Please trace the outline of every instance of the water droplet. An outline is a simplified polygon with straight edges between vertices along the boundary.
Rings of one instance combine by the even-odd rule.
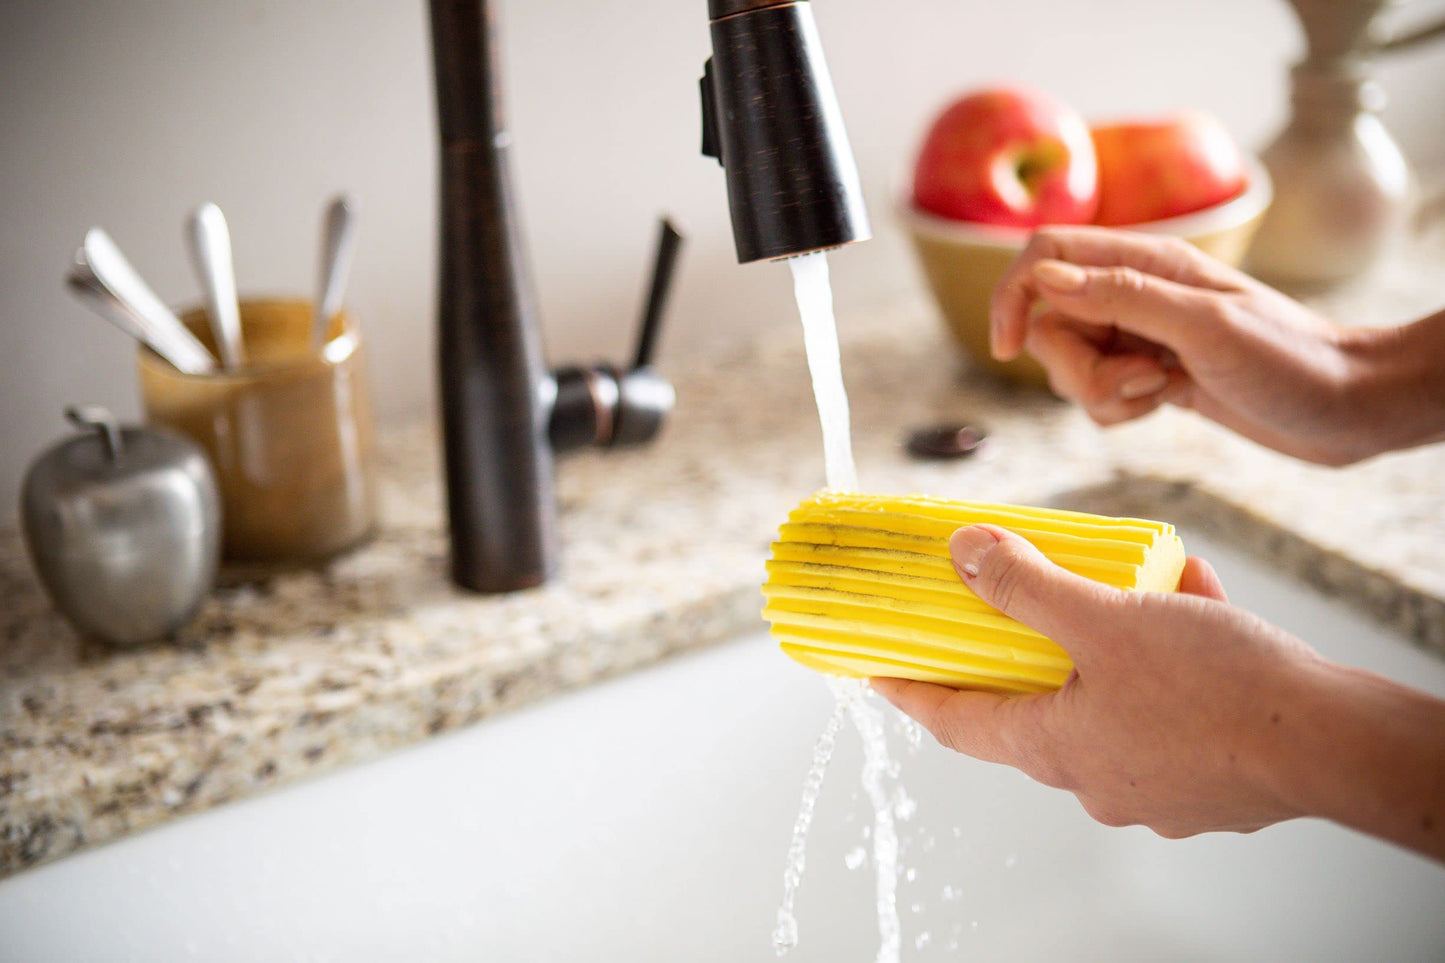
[[[796,918],[780,910],[777,925],[773,934],[773,946],[777,955],[782,956],[797,946],[798,940],[798,928]]]
[[[816,805],[848,706],[855,699],[861,688],[856,682],[851,690],[845,682],[829,680],[835,699],[834,709],[814,746],[813,759],[805,779],[802,796],[787,854],[784,873],[784,895],[778,914],[779,920],[773,941],[780,956],[797,943],[797,923],[794,914],[796,895],[806,865],[806,844]]]
[[[907,882],[911,883],[915,881],[917,873],[916,867],[909,867],[905,873],[905,878]]]
[[[950,885],[945,885],[942,890],[942,898],[947,901],[951,901],[960,898],[962,894],[960,890]]]
[[[845,854],[844,860],[846,867],[850,870],[856,870],[862,866],[866,860],[866,850],[861,846],[856,846]]]
[[[911,912],[916,915],[922,913],[923,908],[922,904],[916,902],[910,905]]]
[[[929,932],[925,931],[918,934],[914,941],[915,947],[920,950],[927,946],[932,941]]]
[[[872,857],[875,870],[875,895],[880,941],[875,963],[899,963],[901,950],[901,930],[896,901],[899,870],[897,865],[899,846],[887,781],[890,765],[882,700],[869,692],[867,698],[858,698],[848,705],[848,715],[860,737],[864,755],[861,786],[873,809]]]
[[[1013,869],[1017,862],[1017,856],[1011,854],[1006,858],[1004,863],[1005,869]]]
[[[898,715],[901,722],[905,740],[911,751],[916,752],[921,748],[923,727],[916,721],[900,712]]]

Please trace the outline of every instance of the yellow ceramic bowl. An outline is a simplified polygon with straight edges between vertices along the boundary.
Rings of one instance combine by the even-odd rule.
[[[994,287],[1028,240],[1030,231],[952,220],[917,210],[906,197],[898,212],[911,237],[925,277],[953,334],[979,366],[1007,377],[1040,385],[1048,383],[1041,367],[1028,356],[1004,364],[993,359],[989,352],[989,303]],[[1246,192],[1227,202],[1180,217],[1128,226],[1126,230],[1182,237],[1217,258],[1236,267],[1242,260],[1272,197],[1272,184],[1263,164],[1251,159]]]

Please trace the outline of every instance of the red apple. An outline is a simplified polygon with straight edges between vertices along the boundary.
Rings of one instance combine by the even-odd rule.
[[[1001,88],[973,93],[953,103],[938,117],[927,136],[917,161],[914,179],[914,201],[917,208],[949,218],[1026,228],[1052,223],[1086,223],[1092,220],[1097,204],[1096,162],[1086,123],[1078,113],[1053,98],[1034,91]]]
[[[1224,202],[1240,194],[1246,186],[1245,157],[1221,121],[1206,112],[1190,111],[1152,122],[1124,123],[1093,128],[1092,134],[1097,155],[1100,196],[1096,224],[1115,226],[1135,224],[1183,215]]]

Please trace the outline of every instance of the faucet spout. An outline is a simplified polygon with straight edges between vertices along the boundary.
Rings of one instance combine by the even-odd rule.
[[[709,0],[713,57],[707,62],[701,84],[703,108],[703,153],[717,158],[725,171],[737,257],[741,263],[789,257],[869,239],[870,229],[858,173],[809,0]]]

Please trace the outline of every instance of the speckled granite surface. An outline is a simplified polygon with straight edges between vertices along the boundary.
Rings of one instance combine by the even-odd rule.
[[[432,430],[420,426],[383,437],[383,532],[374,543],[326,569],[219,591],[178,644],[118,654],[79,642],[42,596],[16,535],[0,533],[0,875],[480,720],[496,712],[760,627],[757,586],[773,529],[791,504],[821,484],[820,438],[796,333],[790,326],[772,340],[679,377],[679,408],[662,441],[647,451],[573,457],[559,468],[565,572],[550,587],[502,598],[478,598],[453,590],[445,577],[438,457]],[[945,343],[926,306],[913,305],[844,318],[845,362],[861,477],[869,489],[1061,504],[1170,519],[1227,537],[1382,617],[1412,638],[1445,654],[1445,447],[1394,456],[1346,471],[1310,468],[1242,443],[1185,414],[1166,413],[1124,429],[1101,433],[1068,406],[970,374]],[[910,426],[963,417],[987,426],[993,437],[978,457],[963,463],[923,464],[906,459],[900,444]],[[1403,297],[1396,285],[1375,320],[1402,319],[1445,293],[1423,287]]]

